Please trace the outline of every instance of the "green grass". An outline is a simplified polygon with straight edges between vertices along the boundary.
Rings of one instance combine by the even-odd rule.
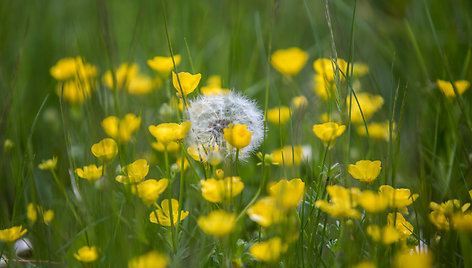
[[[101,250],[94,267],[125,267],[130,259],[153,249],[170,256],[170,267],[211,267],[228,266],[231,259],[241,258],[244,267],[351,267],[363,260],[370,260],[379,267],[392,266],[401,245],[384,246],[371,240],[365,230],[370,223],[386,224],[386,212],[374,217],[365,216],[360,219],[336,219],[315,207],[315,201],[329,198],[326,185],[340,185],[376,191],[383,184],[409,189],[420,196],[410,207],[406,219],[415,227],[409,241],[419,243],[433,255],[436,267],[470,267],[471,233],[438,230],[429,219],[430,202],[440,203],[450,199],[458,199],[463,203],[472,202],[468,192],[472,187],[472,122],[471,89],[451,102],[439,91],[435,80],[472,80],[470,62],[472,43],[472,2],[465,0],[447,2],[423,0],[370,1],[364,0],[223,1],[211,0],[189,1],[64,1],[4,0],[0,5],[0,141],[12,140],[13,148],[2,147],[0,163],[0,229],[23,224],[34,247],[28,264],[20,260],[9,262],[12,266],[81,266],[72,256],[83,245],[95,245]],[[307,145],[312,151],[312,159],[295,166],[256,165],[260,160],[254,155],[246,162],[226,161],[218,166],[229,176],[239,173],[245,186],[242,194],[233,200],[232,212],[241,216],[233,233],[220,240],[202,232],[197,223],[198,217],[225,206],[212,204],[202,198],[199,181],[213,174],[200,163],[194,160],[183,176],[169,167],[182,152],[168,155],[169,166],[164,153],[152,150],[150,143],[154,141],[147,126],[167,122],[181,122],[186,116],[173,108],[165,114],[162,107],[176,94],[170,78],[163,81],[163,86],[144,97],[133,96],[123,91],[112,91],[101,83],[101,76],[112,67],[115,71],[122,62],[136,62],[143,74],[154,77],[156,73],[145,62],[153,57],[171,55],[170,51],[183,57],[176,70],[202,74],[201,87],[210,75],[221,75],[223,86],[248,95],[264,111],[282,105],[289,106],[293,96],[304,95],[308,100],[308,107],[293,114],[291,121],[281,126],[266,122],[268,131],[259,152],[267,154],[283,146]],[[290,221],[265,229],[249,219],[243,209],[259,198],[268,195],[267,184],[282,178],[301,178],[305,184],[305,195],[297,210],[291,211],[299,236],[277,262],[269,264],[257,261],[247,252],[254,243],[285,234]],[[388,121],[396,127],[386,142],[357,135],[346,98],[354,109],[358,104],[354,78],[350,72],[337,77],[338,90],[335,98],[324,101],[313,92],[313,62],[319,58],[342,58],[350,63],[364,61],[370,68],[369,73],[359,79],[362,91],[383,96],[383,107],[361,125]],[[182,196],[182,208],[190,213],[172,235],[169,228],[150,223],[148,219],[150,210],[127,188],[113,180],[121,168],[139,158],[146,158],[150,164],[149,178],[169,177],[174,183],[159,199]],[[90,152],[90,147],[107,136],[100,125],[105,117],[112,115],[123,117],[127,112],[142,116],[141,125],[131,141],[120,146],[120,155],[109,165],[105,184],[97,186],[76,176],[75,168],[99,162]],[[97,67],[96,89],[89,100],[75,107],[60,98],[54,91],[58,84],[48,71],[60,58],[80,56]],[[275,51],[293,46],[299,47],[309,54],[309,60],[299,74],[290,79],[277,72],[270,64],[270,55]],[[327,112],[348,127],[329,151],[313,133],[312,126],[321,122],[320,115]],[[382,160],[382,172],[373,185],[361,184],[347,172],[348,165],[363,159]],[[31,201],[56,212],[51,224],[32,223],[27,219],[26,207]],[[40,161],[58,156],[57,183],[51,173],[37,168]],[[15,257],[10,246],[0,242],[0,251],[9,259]],[[198,89],[186,101],[199,95]],[[74,186],[80,194],[80,199],[74,192]]]

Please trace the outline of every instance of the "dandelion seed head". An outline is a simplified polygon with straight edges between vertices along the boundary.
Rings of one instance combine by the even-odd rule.
[[[240,160],[245,160],[258,148],[262,141],[264,135],[263,124],[264,120],[262,112],[257,106],[255,102],[240,94],[230,91],[230,92],[216,95],[212,94],[208,96],[203,95],[191,101],[187,113],[187,117],[190,121],[192,126],[188,136],[188,140],[191,145],[202,145],[205,150],[199,150],[200,155],[207,156],[209,150],[204,148],[217,147],[225,158],[235,158],[236,149],[231,147],[225,140],[223,136],[223,129],[228,128],[231,123],[232,125],[239,124],[246,125],[248,130],[252,135],[250,144],[246,147],[241,149],[239,157]]]

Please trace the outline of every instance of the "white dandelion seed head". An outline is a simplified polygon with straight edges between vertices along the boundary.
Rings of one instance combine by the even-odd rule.
[[[212,94],[208,96],[203,95],[191,101],[187,110],[187,117],[191,123],[191,129],[188,134],[188,140],[190,144],[204,149],[198,152],[202,155],[202,159],[208,159],[209,148],[218,148],[224,157],[234,159],[236,152],[236,148],[234,148],[226,142],[223,136],[223,129],[228,128],[230,124],[242,124],[247,126],[248,131],[252,133],[250,144],[246,147],[241,149],[239,157],[240,160],[246,160],[260,145],[264,137],[264,132],[263,128],[264,122],[263,114],[258,108],[255,102],[240,94],[230,91],[231,92],[216,95]]]

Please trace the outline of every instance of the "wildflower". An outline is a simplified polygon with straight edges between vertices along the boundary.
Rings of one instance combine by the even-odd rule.
[[[352,75],[355,77],[359,77],[364,75],[368,73],[369,71],[369,67],[367,64],[360,62],[354,62],[353,65],[353,71]]]
[[[432,254],[427,251],[418,252],[409,250],[401,250],[395,255],[394,260],[394,267],[397,268],[429,268],[433,267],[433,258]]]
[[[381,161],[377,160],[376,161],[364,160],[359,160],[361,161],[357,161],[355,165],[350,164],[348,168],[348,172],[356,179],[357,179],[361,182],[372,184],[377,177],[379,176],[381,169]]]
[[[128,184],[126,183],[131,183],[133,184],[138,183],[144,180],[149,171],[149,166],[146,160],[144,159],[138,159],[132,163],[122,168],[122,173],[123,171],[124,175],[119,175],[115,178],[118,182]]]
[[[10,228],[0,230],[0,240],[4,241],[5,243],[9,243],[14,242],[20,238],[25,234],[27,233],[27,229],[22,229],[24,228],[20,225],[21,226],[14,226]]]
[[[456,199],[452,200],[449,200],[440,204],[433,202],[430,203],[430,207],[433,211],[429,214],[429,218],[436,227],[441,230],[449,230],[450,226],[450,222],[454,215],[463,214],[469,207],[471,203],[466,203],[461,207],[460,201]]]
[[[121,143],[125,143],[130,140],[134,132],[138,129],[141,122],[141,118],[134,115],[135,114],[127,113],[123,119],[120,119],[114,116],[110,116],[104,119],[101,124],[104,130],[107,135]]]
[[[376,268],[377,266],[373,263],[369,261],[363,261],[359,263],[352,267],[353,268]]]
[[[94,156],[98,158],[103,162],[111,161],[118,153],[118,146],[116,142],[112,139],[110,138],[106,138],[95,144],[91,147],[91,150]]]
[[[219,237],[224,236],[232,232],[235,226],[236,222],[236,214],[229,213],[223,210],[217,210],[212,212],[207,216],[202,216],[198,218],[197,222],[199,227],[207,234],[213,235]]]
[[[138,74],[139,68],[137,64],[133,63],[122,63],[116,71],[114,72],[117,85],[115,88],[112,73],[109,69],[106,73],[105,73],[102,79],[103,83],[109,87],[111,89],[115,89],[120,90],[123,88],[128,88],[131,80]]]
[[[57,163],[58,159],[57,156],[53,156],[53,158],[52,159],[44,160],[38,165],[39,169],[44,170],[48,170],[52,171],[57,168]]]
[[[396,212],[396,214],[390,213],[389,212],[387,220],[388,224],[389,225],[394,226],[396,229],[400,234],[402,240],[404,240],[410,236],[413,232],[413,226],[407,221],[405,219],[401,213]]]
[[[217,145],[213,146],[205,146],[201,144],[197,145],[192,145],[187,148],[187,151],[190,156],[196,161],[198,161],[206,163],[209,161],[212,166],[214,166],[218,165],[221,160],[221,156],[219,152],[219,149]]]
[[[362,93],[357,93],[356,98],[357,96],[357,101],[352,99],[351,108],[351,122],[355,124],[364,122],[363,118],[364,116],[365,121],[369,120],[375,112],[377,112],[382,106],[384,102],[383,98],[379,95],[373,95],[369,93],[361,92]],[[346,101],[348,106],[350,102],[349,97]],[[360,105],[361,110],[359,108]],[[362,115],[361,113],[362,109]]]
[[[306,107],[308,103],[308,101],[306,97],[302,95],[299,96],[295,97],[294,97],[291,102],[291,106],[296,110],[301,109]]]
[[[177,168],[177,171],[181,171],[180,170],[182,166],[182,157],[178,157],[176,160],[175,166],[176,164]],[[189,164],[188,160],[186,159],[188,158],[184,158],[184,164],[183,162],[184,170],[184,171],[188,168]]]
[[[77,80],[69,80],[62,83],[57,86],[56,91],[57,95],[61,97],[66,101],[74,105],[78,105],[82,103],[92,95],[92,89],[89,81],[87,80],[81,81],[83,80]]]
[[[271,109],[270,108],[267,112],[267,120],[272,123],[278,125],[282,125],[289,121],[290,120],[291,112],[289,108],[285,106],[282,106]]]
[[[145,180],[137,184],[136,189],[137,194],[139,198],[143,201],[143,203],[149,206],[156,202],[159,197],[160,194],[164,192],[168,185],[169,181],[167,178],[163,178],[158,181],[154,179]]]
[[[472,189],[468,191],[470,197],[472,200]]]
[[[174,87],[177,91],[179,96],[180,95],[185,95],[185,96],[191,93],[195,90],[199,83],[201,78],[201,74],[200,73],[193,75],[187,72],[180,72],[178,75],[178,79],[176,74],[172,71],[172,79]]]
[[[74,258],[75,258],[79,261],[86,263],[91,263],[98,259],[98,252],[96,247],[94,246],[88,247],[90,246],[82,246],[77,252],[73,254]]]
[[[451,82],[437,79],[437,83],[438,87],[445,96],[449,98],[454,98],[456,95],[454,91],[454,89]],[[470,82],[466,80],[460,80],[454,82],[454,86],[456,89],[458,94],[461,95],[470,87]]]
[[[319,74],[315,74],[313,77],[314,85],[313,89],[316,94],[323,100],[326,101],[329,97],[333,96],[333,92],[336,86],[334,82],[327,81],[327,80],[324,76]]]
[[[210,178],[206,180],[201,180],[200,183],[202,186],[201,190],[202,192],[202,196],[208,201],[214,203],[220,203],[224,201],[228,201],[241,193],[245,185],[241,181],[241,177],[227,177],[222,180],[217,180],[213,178]]]
[[[85,62],[82,57],[79,56],[75,58],[64,58],[59,60],[54,66],[50,68],[50,73],[55,79],[63,81],[71,79],[77,76],[81,78],[85,78],[94,77],[96,74],[96,68],[92,65]]]
[[[79,177],[86,179],[90,182],[94,182],[100,178],[103,174],[103,166],[99,166],[98,168],[95,164],[91,164],[93,165],[85,166],[82,168],[76,168],[75,171]]]
[[[200,89],[201,93],[207,96],[213,95],[224,94],[231,92],[229,91],[231,90],[221,88],[221,77],[217,75],[212,75],[207,79],[207,83],[206,86],[202,86]]]
[[[454,229],[459,231],[472,233],[472,213],[457,213],[452,217],[454,225]]]
[[[367,124],[367,128],[369,135],[369,137],[375,139],[388,141],[390,138],[390,122],[388,121],[384,121],[386,122],[380,123],[375,122]],[[359,125],[357,128],[357,133],[362,136],[367,136],[367,132],[364,125]],[[394,131],[396,127],[394,122],[392,125],[393,129],[392,130],[392,137],[396,137]]]
[[[303,147],[301,146],[286,146],[281,149],[277,149],[271,152],[269,156],[270,159],[270,163],[274,165],[281,165],[285,166],[290,167],[293,165],[299,165],[301,162],[303,154]]]
[[[308,54],[299,48],[295,47],[292,47],[287,49],[278,50],[273,53],[271,57],[271,63],[274,68],[282,74],[285,75],[293,76],[297,75],[304,66],[308,58]]]
[[[388,206],[388,201],[383,195],[367,190],[360,193],[358,200],[359,204],[366,212],[371,213],[378,213],[384,211]]]
[[[361,215],[359,211],[355,209],[360,191],[358,188],[353,188],[347,189],[341,186],[337,185],[328,185],[326,189],[331,199],[331,203],[329,203],[325,200],[319,200],[315,202],[315,206],[319,208],[329,214],[333,217],[338,218],[353,218],[355,219],[360,218]]]
[[[174,67],[174,61],[176,67],[180,64],[181,60],[181,55],[177,54],[173,56],[174,60],[173,62],[172,57],[167,57],[157,56],[152,59],[148,60],[147,63],[150,68],[160,73],[163,77],[167,77],[170,73]]]
[[[388,201],[389,205],[389,207],[398,209],[399,210],[404,213],[407,213],[407,209],[406,207],[408,206],[417,199],[419,195],[418,194],[414,194],[412,195],[409,189],[404,188],[396,189],[388,185],[382,185],[379,189],[379,193],[385,197]]]
[[[228,128],[223,129],[224,135],[225,140],[234,147],[240,150],[241,149],[249,145],[251,140],[252,133],[247,130],[247,126],[245,125],[238,124],[234,125],[234,126],[230,124]]]
[[[373,224],[375,225],[369,225],[366,230],[366,232],[374,241],[379,242],[381,241],[383,244],[388,245],[400,241],[401,237],[400,233],[398,232],[396,228],[390,225],[387,225],[382,228],[381,228],[377,225]]]
[[[252,206],[246,211],[250,219],[256,222],[262,226],[267,227],[275,223],[279,222],[282,218],[283,214],[278,205],[277,200],[272,197],[264,197],[259,200]]]
[[[313,131],[316,136],[321,140],[322,140],[324,144],[332,144],[336,138],[343,134],[344,130],[345,131],[346,127],[345,125],[341,125],[337,123],[332,122],[328,122],[326,123],[313,125]]]
[[[38,218],[38,214],[40,214],[40,218],[41,216],[43,222],[47,225],[53,220],[54,216],[54,211],[52,210],[43,211],[43,210],[42,206],[33,203],[29,203],[27,207],[27,216],[30,221],[34,223],[36,222]]]
[[[336,62],[333,60],[328,59],[324,58],[321,58],[314,61],[313,67],[317,74],[324,78],[326,80],[331,82],[335,80],[336,79],[334,79],[337,75],[341,81],[344,80],[344,77],[346,73],[347,66],[347,62],[342,59],[338,58]]]
[[[223,158],[234,157],[236,149],[228,145],[224,137],[224,131],[230,124],[234,126],[238,124],[247,126],[247,131],[252,133],[249,145],[240,150],[239,160],[246,160],[254,150],[258,148],[263,139],[263,117],[262,113],[256,106],[254,102],[236,93],[230,92],[231,93],[219,95],[201,96],[190,102],[190,106],[187,110],[187,116],[192,124],[192,129],[189,134],[189,144],[197,146],[201,145],[207,148],[218,148]],[[204,154],[208,154],[205,150]]]
[[[160,142],[166,145],[172,142],[182,142],[185,137],[191,126],[191,122],[184,122],[180,124],[172,123],[162,123],[156,126],[152,125],[148,127],[150,133]]]
[[[128,93],[137,96],[142,96],[147,94],[153,90],[156,86],[162,84],[162,81],[158,78],[154,80],[147,76],[140,74],[138,74],[132,78],[129,82],[129,84],[127,88]]]
[[[157,209],[150,213],[149,218],[150,222],[162,225],[163,226],[171,226],[171,212],[169,204],[169,199],[164,199],[161,203],[160,207],[156,205]],[[178,217],[178,208],[179,204],[177,200],[173,199],[171,199],[172,213],[172,224],[174,227],[177,223]],[[182,210],[181,213],[180,218],[180,222],[188,216],[189,212],[187,211]],[[156,215],[157,213],[157,217],[156,219]]]
[[[264,242],[256,243],[249,249],[249,253],[255,258],[260,261],[267,262],[274,262],[280,259],[280,256],[287,251],[288,246],[282,242],[282,241],[279,237],[275,237]]]
[[[128,262],[128,268],[164,268],[168,265],[169,261],[169,257],[163,254],[156,251],[151,251],[147,253],[134,258]]]
[[[298,206],[302,199],[304,194],[304,188],[305,184],[300,178],[296,178],[289,181],[285,179],[281,180],[276,183],[270,183],[268,187],[268,191],[271,196],[276,199],[278,204],[279,204],[285,209],[290,209]]]
[[[152,143],[151,142],[151,147],[156,150],[162,152],[167,150],[169,152],[176,152],[180,147],[179,143],[175,142],[170,142],[166,144],[163,143],[159,141],[157,141]]]

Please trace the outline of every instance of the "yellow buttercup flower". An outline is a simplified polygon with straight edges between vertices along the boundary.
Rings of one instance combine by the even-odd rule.
[[[202,216],[198,218],[197,222],[199,227],[207,234],[216,236],[221,237],[226,235],[232,232],[236,223],[236,215],[232,213],[229,213],[223,210],[212,211],[208,216]]]
[[[91,164],[93,165],[85,166],[82,168],[76,168],[75,172],[76,172],[79,177],[86,179],[90,182],[93,182],[97,180],[102,176],[103,172],[103,166],[99,166],[98,168],[95,164]]]
[[[408,206],[417,199],[419,195],[418,194],[414,194],[412,195],[409,189],[404,188],[396,189],[388,185],[382,185],[379,189],[379,193],[385,197],[388,201],[389,203],[389,207],[398,209],[399,210],[404,213],[407,213],[407,209],[406,207]]]
[[[178,170],[179,172],[182,166],[182,157],[178,157],[175,164],[178,168]],[[184,171],[189,167],[189,163],[187,159],[188,158],[184,158],[184,164],[183,162],[184,170]]]
[[[106,134],[112,138],[116,139],[118,142],[123,143],[127,142],[131,139],[134,132],[138,129],[141,122],[141,118],[134,115],[135,114],[127,113],[124,118],[120,120],[120,119],[114,116],[110,116],[104,119],[101,124]]]
[[[121,183],[131,183],[133,184],[138,183],[144,180],[149,171],[149,167],[148,162],[144,159],[138,159],[132,163],[122,168],[122,173],[123,171],[124,175],[120,175],[116,177],[116,180]]]
[[[454,229],[460,231],[465,232],[472,233],[472,213],[469,212],[469,213],[462,214],[464,213],[458,213],[454,214],[452,218],[454,225]]]
[[[149,218],[150,222],[162,225],[163,226],[171,226],[171,217],[170,212],[169,199],[165,199],[161,202],[161,206],[156,205],[157,209],[150,213]],[[173,199],[171,199],[172,213],[172,222],[174,227],[177,223],[178,217],[178,206],[179,204],[177,200]],[[181,210],[180,222],[188,216],[189,212],[187,211]],[[157,217],[156,219],[156,215],[157,213]]]
[[[390,125],[389,121],[384,121],[386,122],[380,123],[375,122],[367,124],[367,128],[369,135],[369,137],[375,139],[388,141],[390,138]],[[357,127],[357,132],[359,135],[366,136],[367,132],[364,125],[362,124]],[[396,126],[395,122],[392,125],[392,138],[396,137],[394,132],[396,127]]]
[[[321,58],[314,61],[313,67],[317,74],[321,76],[326,80],[331,82],[335,80],[336,79],[334,79],[337,75],[341,81],[343,81],[346,74],[347,66],[347,62],[342,59],[338,58],[336,62],[326,58]]]
[[[369,67],[367,64],[360,62],[354,62],[353,65],[353,71],[352,76],[357,77],[363,76],[364,75],[368,73],[370,68]]]
[[[377,242],[381,242],[386,245],[389,245],[396,242],[400,241],[401,237],[401,236],[397,229],[391,225],[387,225],[381,228],[377,225],[373,224],[375,225],[369,225],[366,230],[366,232],[372,239],[373,240]]]
[[[152,125],[149,126],[148,129],[152,136],[153,136],[160,142],[166,145],[172,142],[182,142],[191,127],[191,122],[184,122],[180,124],[172,123],[162,123],[156,126]]]
[[[74,258],[75,258],[79,261],[86,263],[91,263],[98,259],[98,251],[96,247],[94,246],[88,247],[90,246],[82,246],[77,252],[73,254]]]
[[[369,261],[363,261],[359,263],[352,267],[353,268],[377,268],[377,266],[373,263]]]
[[[96,75],[96,69],[93,65],[85,63],[85,61],[79,56],[75,58],[64,58],[59,60],[54,66],[50,68],[50,74],[57,80],[63,81],[71,79],[78,77],[82,79],[93,77]]]
[[[152,69],[160,73],[163,77],[167,77],[170,73],[174,67],[174,62],[172,61],[172,57],[167,57],[157,56],[147,61],[148,66]],[[179,65],[181,61],[181,57],[179,54],[175,54],[177,55],[174,55],[175,66]]]
[[[54,171],[52,170],[56,169],[58,160],[57,156],[53,156],[53,158],[52,159],[44,160],[38,165],[39,169],[44,170],[49,170]]]
[[[358,200],[359,204],[366,212],[371,213],[377,213],[385,211],[388,206],[388,200],[382,195],[381,194],[372,192],[372,191],[367,190],[362,192],[359,196]]]
[[[129,85],[131,80],[138,74],[139,68],[137,64],[133,63],[122,63],[114,73],[117,84],[116,87],[117,90],[121,90],[123,88],[128,88]],[[103,83],[108,87],[111,89],[115,89],[113,82],[113,78],[112,74],[110,70],[108,70],[104,75],[102,78]]]
[[[249,249],[249,253],[255,258],[260,261],[265,262],[274,262],[280,259],[280,256],[287,251],[288,246],[284,243],[282,241],[279,237],[275,237],[264,242],[256,243]]]
[[[359,160],[361,161],[357,161],[355,165],[350,164],[348,167],[348,171],[351,175],[353,177],[361,182],[372,184],[374,181],[379,175],[381,170],[381,161],[377,160],[376,161],[364,160]]]
[[[413,232],[413,226],[407,221],[405,219],[401,213],[397,212],[395,213],[397,214],[391,213],[389,213],[387,219],[388,225],[394,226],[396,229],[400,234],[402,240],[404,240],[410,236]]]
[[[468,191],[470,197],[472,200],[472,189]]]
[[[308,54],[299,48],[295,47],[292,47],[287,49],[278,50],[273,53],[271,57],[271,63],[274,68],[281,73],[285,75],[293,76],[298,74],[305,64],[308,59]]]
[[[343,134],[347,126],[332,122],[328,122],[326,123],[313,125],[313,131],[316,136],[326,144],[332,144],[336,138]]]
[[[357,93],[357,101],[353,98],[351,105],[351,123],[358,124],[363,123],[362,115],[366,121],[370,119],[374,113],[378,111],[382,106],[385,100],[379,95],[373,95],[369,93],[363,92],[359,92],[361,93]],[[349,105],[350,101],[348,97],[346,101],[347,105]],[[362,110],[362,114],[359,108],[359,105]]]
[[[303,154],[303,150],[302,146],[286,146],[281,149],[277,149],[271,152],[270,156],[270,160],[271,164],[276,165],[281,165],[285,166],[290,167],[293,165],[299,165],[301,162]]]
[[[308,101],[306,97],[302,95],[295,97],[291,100],[291,106],[296,110],[301,109],[306,107],[308,103]]]
[[[187,72],[180,72],[177,77],[177,75],[173,72],[172,73],[172,79],[174,87],[177,91],[179,96],[180,95],[185,95],[185,96],[191,93],[195,90],[199,83],[201,79],[201,75],[200,73],[193,75]],[[182,86],[182,88],[179,87]]]
[[[361,213],[357,210],[355,208],[358,202],[358,197],[361,191],[357,188],[353,188],[347,189],[341,186],[337,185],[330,185],[326,187],[326,188],[331,200],[331,204],[325,200],[319,200],[315,202],[315,206],[319,208],[329,214],[333,217],[338,218],[352,218],[356,219],[361,217]]]
[[[143,201],[143,203],[147,205],[151,205],[156,202],[159,197],[160,194],[164,192],[168,185],[169,181],[167,178],[163,178],[158,181],[154,179],[151,179],[145,180],[137,184],[136,189],[137,194],[139,198]]]
[[[1,230],[0,231],[0,240],[4,241],[5,243],[9,243],[14,242],[20,238],[25,234],[27,233],[27,229],[22,229],[24,228],[20,225],[21,226],[13,226],[13,227]]]
[[[315,74],[313,77],[313,89],[314,91],[321,99],[325,101],[329,98],[334,96],[335,83],[332,81],[328,81],[323,75],[319,74]]]
[[[449,98],[453,98],[456,96],[452,85],[449,81],[439,80],[438,78],[437,83],[438,87],[445,96]],[[461,95],[470,87],[470,82],[466,80],[460,80],[454,82],[454,86],[456,89],[458,94]]]
[[[131,79],[127,88],[128,93],[137,96],[141,96],[145,95],[149,93],[156,87],[160,87],[162,83],[162,81],[158,78],[154,80],[147,76],[140,74],[138,74],[132,78]]]
[[[230,90],[228,89],[224,89],[220,87],[204,86],[203,85],[200,89],[201,93],[207,96],[213,95],[226,94],[230,92]]]
[[[98,158],[103,162],[109,161],[116,157],[118,153],[118,146],[116,142],[112,139],[110,138],[106,138],[97,143],[93,145],[92,144],[91,150],[94,156]]]
[[[228,201],[241,193],[244,187],[244,185],[240,177],[227,177],[223,180],[219,180],[212,178],[205,180],[200,180],[202,195],[207,201],[214,203],[220,203],[224,201]]]
[[[165,144],[159,141],[157,141],[152,143],[151,142],[151,147],[156,150],[162,152],[166,150],[169,152],[176,152],[180,147],[179,143],[175,142],[170,142],[167,144]]]
[[[289,181],[285,179],[280,180],[276,183],[270,183],[268,187],[268,192],[277,202],[280,205],[285,209],[290,209],[298,206],[303,198],[304,194],[304,188],[305,184],[300,178],[296,178]]]
[[[272,197],[264,197],[259,200],[252,206],[246,211],[250,219],[256,222],[262,226],[267,227],[275,223],[280,222],[283,217],[283,213],[280,208],[281,207],[277,204],[277,200]]]
[[[27,207],[27,215],[28,219],[34,223],[36,222],[38,218],[38,213],[42,220],[47,226],[53,219],[54,217],[54,211],[52,210],[43,211],[43,207],[39,205],[33,203],[29,203]]]
[[[167,266],[169,262],[169,257],[163,254],[156,251],[151,251],[147,253],[134,258],[128,262],[128,268],[163,268]]]
[[[66,101],[74,105],[78,105],[82,103],[87,99],[91,97],[92,93],[92,88],[89,80],[81,80],[71,79],[73,80],[68,80],[60,84],[56,87],[56,91],[57,95],[61,97]]]
[[[408,250],[401,250],[395,255],[393,263],[395,268],[429,268],[433,267],[433,258],[432,253],[424,250],[420,252]]]
[[[440,204],[433,202],[430,203],[430,207],[433,211],[429,214],[429,218],[436,227],[441,230],[449,230],[450,228],[451,221],[455,216],[462,215],[470,207],[470,203],[466,203],[461,206],[459,199],[454,199],[452,200],[448,200]],[[455,223],[457,221],[452,221]]]
[[[249,145],[249,144],[251,140],[252,133],[247,130],[247,126],[245,125],[238,124],[234,125],[234,126],[230,124],[228,128],[223,129],[224,135],[223,135],[225,140],[234,147],[238,149],[241,149]]]
[[[291,112],[288,106],[281,106],[279,107],[273,108],[268,110],[267,113],[267,120],[272,123],[278,125],[282,125],[289,121],[290,120]]]

